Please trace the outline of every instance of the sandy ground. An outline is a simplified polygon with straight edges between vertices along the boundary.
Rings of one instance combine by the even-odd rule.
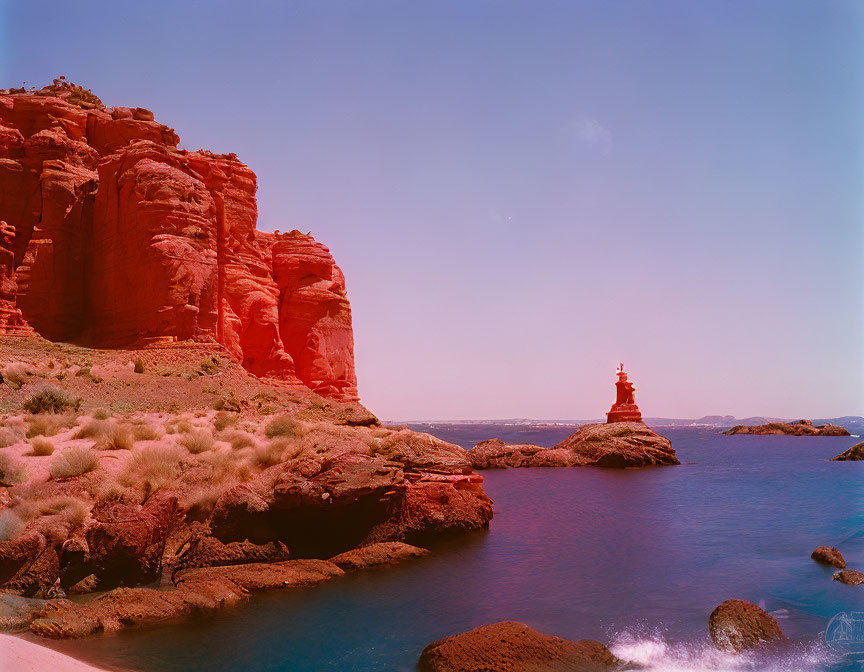
[[[78,672],[102,672],[101,668],[97,668],[43,646],[13,636],[0,634],[0,671],[5,672]]]

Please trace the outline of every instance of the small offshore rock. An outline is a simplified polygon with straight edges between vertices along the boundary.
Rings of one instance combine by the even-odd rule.
[[[864,584],[864,572],[848,569],[844,569],[834,574],[833,579],[847,585],[857,586]]]
[[[812,552],[811,557],[814,560],[820,563],[839,568],[846,568],[846,563],[840,551],[834,547],[820,546]]]
[[[713,611],[709,618],[709,633],[714,644],[717,649],[734,653],[740,653],[764,642],[785,639],[776,620],[755,604],[742,600],[731,599],[724,602]]]

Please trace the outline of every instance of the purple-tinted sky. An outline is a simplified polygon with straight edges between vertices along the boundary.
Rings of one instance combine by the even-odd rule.
[[[236,152],[259,176],[260,229],[310,230],[331,249],[346,273],[354,314],[359,384],[366,405],[385,418],[599,417],[612,402],[614,369],[621,359],[633,375],[644,414],[687,417],[713,413],[819,416],[864,413],[864,53],[864,4],[858,0],[547,1],[525,0],[142,2],[0,1],[0,86],[41,85],[60,73],[93,89],[106,103],[148,107],[180,133],[184,147]]]

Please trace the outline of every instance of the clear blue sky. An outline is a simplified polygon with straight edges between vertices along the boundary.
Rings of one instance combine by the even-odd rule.
[[[713,413],[819,416],[864,413],[864,100],[864,3],[857,0],[577,1],[498,0],[209,2],[17,1],[1,3],[0,86],[41,85],[60,73],[93,89],[106,103],[148,107],[179,132],[183,147],[235,152],[259,174],[259,228],[310,231],[329,246],[346,273],[354,312],[359,385],[366,404],[384,418],[597,417],[611,404],[613,373],[619,359],[633,372],[643,413],[687,417]]]

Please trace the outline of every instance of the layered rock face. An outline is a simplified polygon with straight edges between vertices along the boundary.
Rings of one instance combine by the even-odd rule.
[[[253,374],[301,382],[326,397],[343,400],[357,399],[351,315],[343,274],[324,245],[301,233],[271,234],[257,232],[256,175],[234,156],[178,149],[179,136],[143,108],[106,107],[88,91],[58,80],[38,92],[0,91],[0,335],[33,328],[45,338],[102,347],[119,347],[156,341],[216,339]]]

